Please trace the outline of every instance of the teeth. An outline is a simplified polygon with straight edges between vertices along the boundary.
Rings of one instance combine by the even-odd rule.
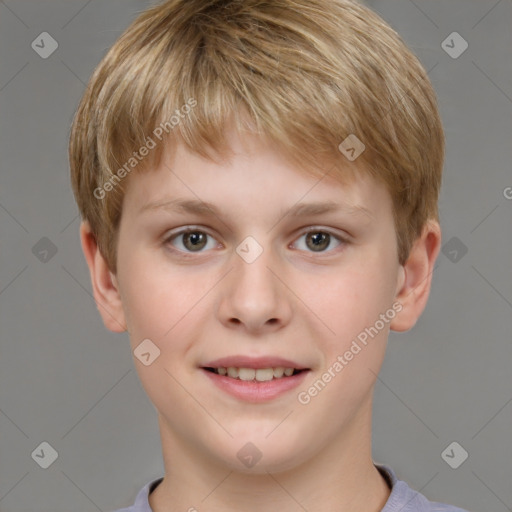
[[[279,378],[283,377],[285,369],[282,367],[278,367],[273,369],[273,374],[275,378]]]
[[[269,381],[273,379],[273,371],[272,367],[267,369],[257,369],[255,373],[255,376],[256,380],[261,382],[265,381]]]
[[[273,379],[292,376],[294,372],[294,368],[286,368],[282,367],[258,369],[249,368],[225,367],[214,368],[215,373],[224,376],[226,375],[232,378],[239,379],[245,381],[250,381],[255,380],[261,382],[269,381]]]
[[[256,371],[255,369],[245,368],[242,368],[238,369],[238,377],[240,380],[247,381],[254,380],[256,375]]]

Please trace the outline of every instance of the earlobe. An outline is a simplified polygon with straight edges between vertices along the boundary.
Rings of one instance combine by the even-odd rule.
[[[116,276],[111,272],[106,262],[97,245],[95,237],[87,221],[82,221],[80,228],[80,237],[83,251],[89,269],[94,298],[99,312],[102,317],[105,326],[110,330],[114,332],[123,332],[127,330],[124,312]]]
[[[441,230],[437,221],[429,220],[424,227],[421,235],[415,242],[404,265],[399,268],[400,275],[398,279],[397,294],[395,300],[401,303],[402,309],[391,322],[390,328],[395,331],[407,331],[414,326],[424,310],[430,292],[433,268],[439,252],[441,243]]]

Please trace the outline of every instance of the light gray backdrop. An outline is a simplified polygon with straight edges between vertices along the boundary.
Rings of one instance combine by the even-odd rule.
[[[140,486],[163,473],[156,412],[139,383],[126,336],[109,333],[103,326],[92,297],[89,276],[79,243],[79,220],[69,184],[67,146],[71,120],[88,79],[105,52],[136,15],[151,4],[144,0],[0,0],[0,334],[0,512],[106,511],[131,504]],[[391,335],[388,353],[376,389],[374,421],[374,459],[391,465],[402,479],[431,499],[455,504],[473,511],[500,512],[512,509],[512,320],[512,222],[512,68],[511,1],[374,0],[369,2],[402,36],[422,60],[437,91],[446,132],[447,154],[440,206],[444,245],[435,270],[431,297],[425,313],[411,332]]]

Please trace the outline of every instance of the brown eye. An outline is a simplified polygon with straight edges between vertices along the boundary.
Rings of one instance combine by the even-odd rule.
[[[212,236],[205,232],[195,229],[186,229],[172,235],[165,240],[165,245],[170,245],[172,249],[182,253],[194,253],[204,252],[203,249],[210,249],[216,247],[215,240]]]
[[[303,234],[296,243],[299,249],[309,252],[314,252],[318,253],[323,252],[329,252],[346,242],[343,238],[322,230],[311,230]]]
[[[192,251],[201,250],[206,244],[207,240],[207,234],[200,232],[196,231],[194,232],[188,232],[183,234],[183,244],[187,249]]]
[[[314,232],[306,234],[306,245],[314,251],[319,252],[317,251],[322,251],[329,246],[330,242],[330,236],[328,233],[318,232]]]

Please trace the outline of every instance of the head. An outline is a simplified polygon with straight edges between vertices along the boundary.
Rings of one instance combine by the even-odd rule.
[[[70,160],[73,190],[82,216],[82,244],[91,272],[94,294],[106,326],[113,331],[129,330],[133,350],[148,338],[161,353],[149,367],[135,360],[141,379],[168,432],[204,453],[240,466],[232,451],[250,441],[260,447],[273,469],[295,466],[359,425],[368,430],[371,392],[384,355],[389,330],[410,330],[424,309],[430,288],[430,276],[440,245],[437,204],[444,156],[444,138],[434,93],[423,67],[398,36],[381,18],[356,2],[323,0],[261,2],[172,0],[145,10],[126,30],[96,68],[73,121],[70,142]],[[302,391],[331,369],[329,383],[314,400],[291,402],[288,393],[262,405],[242,402],[208,385],[209,377],[201,368],[216,359],[234,355],[283,357],[307,369],[302,375]],[[302,216],[288,214],[298,203],[338,204],[340,210],[320,213],[318,206]],[[355,135],[365,148],[353,161],[339,150],[340,143]],[[296,420],[267,437],[283,416],[283,407],[297,407]],[[373,326],[373,331],[359,351],[350,348],[361,333]],[[338,357],[351,350],[354,355],[339,372],[332,368]],[[195,210],[169,206],[177,198],[195,202]],[[210,418],[191,397],[213,404]],[[177,235],[179,228],[196,226],[193,236]],[[321,427],[327,435],[319,439],[316,433]],[[223,418],[222,427],[211,418]],[[323,426],[329,413],[329,427]]]

